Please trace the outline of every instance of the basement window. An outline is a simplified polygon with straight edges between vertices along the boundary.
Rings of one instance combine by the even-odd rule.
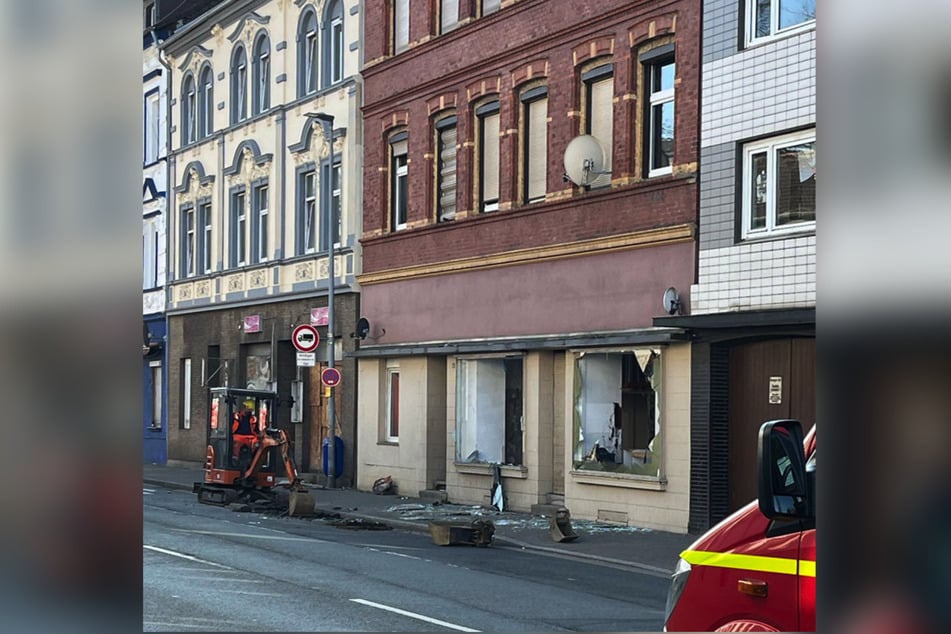
[[[574,368],[573,449],[574,468],[579,470],[600,471],[660,477],[662,472],[661,381],[662,377],[660,348],[637,348],[615,352],[586,352],[577,355]]]
[[[523,357],[459,359],[457,363],[456,459],[459,463],[493,463],[521,466],[523,459]]]

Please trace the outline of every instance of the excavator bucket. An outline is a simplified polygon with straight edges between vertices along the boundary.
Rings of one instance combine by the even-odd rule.
[[[316,500],[310,492],[302,490],[292,490],[289,495],[288,506],[288,516],[295,517],[307,517],[315,515]]]
[[[580,536],[572,530],[570,519],[570,513],[567,508],[561,507],[556,512],[554,516],[550,518],[550,530],[552,539],[556,542],[569,542],[576,539]]]

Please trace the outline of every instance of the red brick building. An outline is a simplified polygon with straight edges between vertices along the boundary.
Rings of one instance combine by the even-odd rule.
[[[364,3],[364,206],[360,303],[371,328],[358,353],[358,486],[367,487],[379,476],[390,475],[407,494],[444,486],[450,501],[486,502],[495,464],[499,464],[508,507],[528,510],[532,505],[563,501],[575,515],[679,531],[687,530],[689,488],[690,344],[679,329],[652,327],[652,318],[664,314],[664,289],[675,286],[686,306],[696,267],[700,2],[563,1],[397,0]],[[586,151],[565,161],[565,148],[578,135],[592,136],[603,151],[600,158]],[[597,161],[586,172],[583,158]]]

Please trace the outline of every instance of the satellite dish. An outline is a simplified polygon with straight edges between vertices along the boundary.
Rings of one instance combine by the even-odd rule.
[[[361,317],[358,321],[356,327],[356,336],[361,339],[365,339],[368,334],[370,329],[370,325],[369,321],[365,317]]]
[[[564,160],[566,175],[572,182],[579,186],[588,187],[602,174],[611,173],[603,170],[604,162],[604,151],[597,139],[590,135],[580,135],[571,140],[565,149]]]
[[[663,303],[665,311],[669,314],[672,315],[680,313],[681,307],[682,307],[678,292],[673,286],[666,289],[663,298]]]

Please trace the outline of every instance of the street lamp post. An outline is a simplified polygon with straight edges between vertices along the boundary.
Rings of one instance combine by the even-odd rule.
[[[329,162],[327,182],[321,185],[322,193],[326,211],[325,218],[328,261],[328,324],[327,328],[328,368],[334,368],[335,360],[334,309],[335,278],[334,265],[334,231],[337,221],[333,201],[333,180],[334,164],[333,131],[334,116],[327,113],[320,112],[316,113],[307,113],[306,117],[315,118],[321,122],[324,137],[329,146]],[[328,401],[328,421],[329,425],[327,467],[327,487],[333,489],[336,485],[336,448],[334,387],[330,385]]]

